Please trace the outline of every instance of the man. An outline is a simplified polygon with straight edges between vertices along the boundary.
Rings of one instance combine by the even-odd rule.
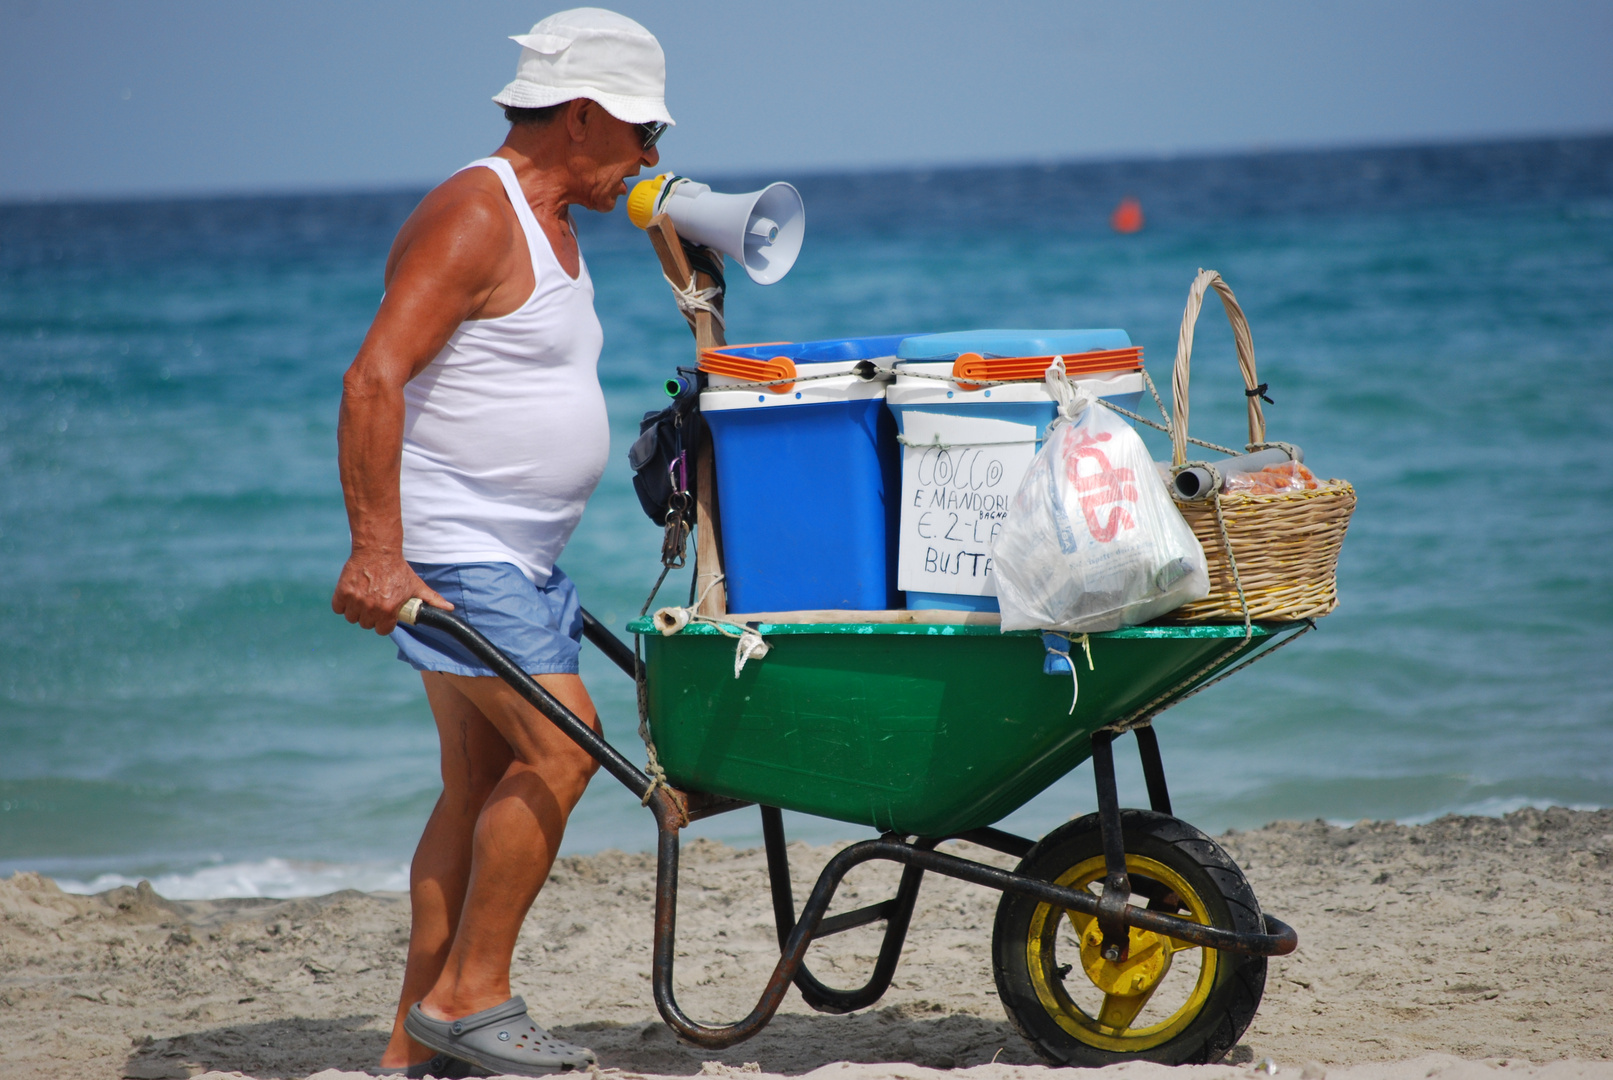
[[[517,77],[495,98],[513,124],[495,155],[471,164],[429,193],[400,230],[386,265],[386,296],[343,385],[338,456],[353,542],[331,605],[349,620],[393,637],[401,658],[420,670],[441,741],[443,791],[422,834],[411,868],[412,929],[399,1011],[378,1072],[544,1074],[592,1064],[592,1052],[549,1037],[511,994],[509,969],[518,932],[553,863],[566,822],[596,767],[593,761],[477,660],[441,633],[395,623],[400,604],[412,597],[460,613],[580,717],[597,727],[597,715],[576,670],[582,624],[574,587],[555,564],[603,470],[608,450],[607,417],[596,369],[603,337],[570,214],[573,204],[606,213],[626,191],[626,179],[659,162],[654,142],[672,121],[664,104],[664,55],[655,37],[631,19],[592,7],[554,14],[515,39],[523,45]]]

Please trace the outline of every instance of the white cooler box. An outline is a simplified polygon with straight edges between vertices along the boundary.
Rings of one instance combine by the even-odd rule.
[[[908,610],[998,611],[990,552],[1009,506],[1058,408],[1042,382],[1025,382],[968,390],[951,379],[953,363],[949,360],[897,362],[895,380],[885,395],[902,437],[901,493],[896,587],[905,591]],[[1073,382],[1085,392],[1137,412],[1145,386],[1141,373],[1136,370],[1074,377]]]

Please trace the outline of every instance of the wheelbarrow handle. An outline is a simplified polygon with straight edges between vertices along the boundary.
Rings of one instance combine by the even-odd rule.
[[[631,678],[637,678],[642,666],[634,651],[586,609],[580,609],[584,625],[583,630],[584,636],[625,673]]]
[[[641,665],[634,652],[584,607],[579,609],[584,625],[584,636],[625,673],[631,678],[637,678]],[[397,611],[397,621],[410,625],[416,625],[424,603],[422,599],[416,597],[406,600]]]
[[[411,598],[400,607],[397,616],[399,622],[427,627],[448,634],[486,665],[643,802],[648,796],[659,818],[665,813],[671,821],[682,813],[651,780],[596,731],[565,706],[478,631],[455,614],[425,604],[418,598]],[[626,647],[594,619],[596,626],[624,652]],[[585,629],[592,617],[585,618]],[[627,652],[629,662],[634,658]]]

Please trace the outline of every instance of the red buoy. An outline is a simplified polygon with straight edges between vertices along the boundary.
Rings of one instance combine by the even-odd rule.
[[[1143,228],[1145,219],[1140,203],[1136,198],[1128,196],[1122,200],[1112,213],[1110,223],[1116,233],[1129,234],[1138,232]]]

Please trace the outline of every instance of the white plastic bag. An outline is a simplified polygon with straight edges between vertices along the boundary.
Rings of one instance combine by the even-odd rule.
[[[1203,548],[1171,499],[1142,440],[1127,422],[1074,389],[1057,360],[1046,376],[1049,389],[1061,402],[1061,413],[1018,488],[991,554],[1004,630],[1036,629],[1081,632],[1109,630],[1148,621],[1209,594],[1209,585]]]

